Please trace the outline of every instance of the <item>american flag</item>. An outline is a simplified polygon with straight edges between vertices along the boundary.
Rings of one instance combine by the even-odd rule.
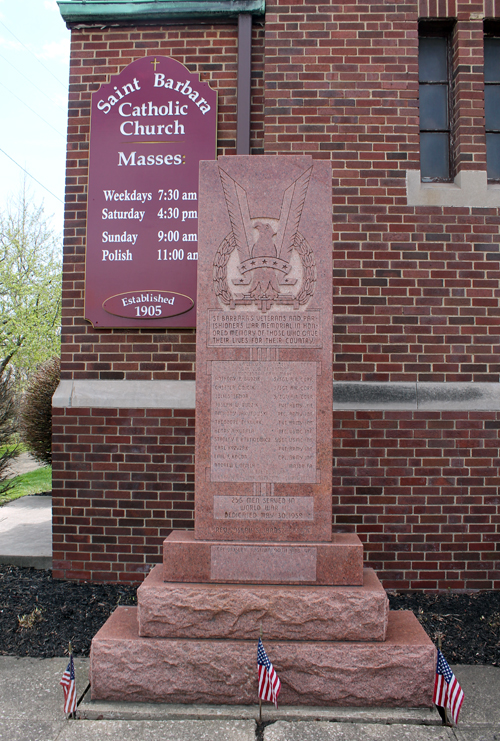
[[[281,684],[272,664],[269,659],[264,649],[261,638],[259,637],[257,658],[259,686],[258,693],[259,698],[264,700],[273,702],[277,708],[278,696],[281,688]]]
[[[433,702],[439,707],[445,708],[449,709],[455,723],[457,723],[464,697],[463,692],[456,678],[440,650],[438,650],[438,654]]]
[[[72,713],[76,711],[77,704],[76,695],[76,685],[73,658],[73,654],[70,654],[70,661],[61,679],[60,684],[63,688],[64,698],[64,713]]]

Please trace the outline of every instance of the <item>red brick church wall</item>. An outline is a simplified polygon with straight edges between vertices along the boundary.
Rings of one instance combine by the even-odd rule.
[[[333,530],[356,532],[365,545],[365,558],[389,589],[497,589],[500,585],[499,406],[474,403],[483,393],[495,395],[500,375],[500,280],[499,208],[494,204],[431,205],[410,203],[407,172],[419,169],[418,17],[448,17],[456,20],[453,35],[455,86],[454,156],[457,172],[484,173],[486,165],[482,66],[483,4],[450,0],[400,3],[350,2],[332,4],[268,2],[265,21],[253,23],[252,148],[253,154],[307,154],[332,161],[334,362],[334,415]],[[173,528],[192,528],[194,431],[193,409],[64,407],[54,408],[54,575],[65,578],[139,582],[152,564],[161,560],[161,541]],[[72,39],[64,266],[62,375],[64,380],[194,380],[195,331],[95,330],[83,319],[83,280],[90,93],[133,59],[155,53],[173,56],[219,90],[218,154],[235,154],[237,26],[229,23],[218,25],[74,29]],[[397,401],[401,386],[419,393],[432,386],[436,405],[402,405]],[[375,389],[383,400],[363,402],[363,393]],[[346,389],[361,402],[342,402]]]

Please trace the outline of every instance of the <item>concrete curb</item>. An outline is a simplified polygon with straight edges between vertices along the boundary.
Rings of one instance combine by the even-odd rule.
[[[8,555],[0,554],[0,565],[7,565],[23,567],[29,567],[41,570],[52,570],[52,557],[46,556],[30,556]]]

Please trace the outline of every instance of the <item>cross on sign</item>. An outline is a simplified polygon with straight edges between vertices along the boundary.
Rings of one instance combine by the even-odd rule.
[[[156,67],[158,63],[159,65],[159,61],[155,58],[151,63],[154,67],[154,71],[156,71]]]

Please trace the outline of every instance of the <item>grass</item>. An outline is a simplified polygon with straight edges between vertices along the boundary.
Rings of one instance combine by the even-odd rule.
[[[20,442],[18,442],[18,443],[0,446],[0,457],[8,449],[12,450],[12,449],[16,448],[21,452],[26,452],[27,448],[25,444]]]
[[[23,496],[36,494],[52,490],[52,470],[51,466],[46,466],[17,476],[11,479],[13,486],[7,493],[0,493],[0,506]]]

